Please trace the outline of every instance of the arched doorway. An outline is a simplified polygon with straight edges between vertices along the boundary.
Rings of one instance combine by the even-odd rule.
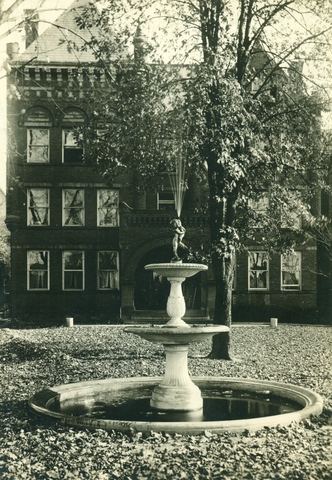
[[[135,310],[161,310],[165,312],[167,300],[170,290],[170,283],[165,278],[155,274],[154,272],[145,270],[144,266],[153,263],[168,263],[172,255],[172,249],[170,245],[159,247],[149,252],[142,258],[137,267],[135,274],[135,283],[134,302]],[[201,284],[200,273],[187,279],[182,286],[187,310],[192,309],[200,309],[201,303],[201,293],[200,282]]]

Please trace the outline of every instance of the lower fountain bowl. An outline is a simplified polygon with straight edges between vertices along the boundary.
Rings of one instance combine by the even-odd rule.
[[[132,377],[128,378],[99,380],[62,385],[49,388],[35,394],[29,400],[29,406],[34,412],[58,419],[64,424],[83,428],[113,430],[125,432],[149,432],[154,431],[195,435],[208,431],[216,433],[227,432],[255,431],[265,427],[271,427],[279,425],[288,425],[292,422],[302,420],[312,415],[318,415],[322,412],[323,404],[321,396],[312,391],[302,387],[275,382],[248,379],[219,377],[192,377],[193,382],[201,389],[203,400],[203,409],[193,412],[159,412],[150,407],[150,400],[153,389],[160,383],[161,378]]]
[[[191,343],[195,343],[204,341],[210,338],[215,334],[229,332],[229,327],[222,325],[197,325],[173,326],[167,324],[162,326],[148,326],[140,325],[125,327],[124,331],[128,333],[132,333],[153,343],[172,345],[187,345]]]

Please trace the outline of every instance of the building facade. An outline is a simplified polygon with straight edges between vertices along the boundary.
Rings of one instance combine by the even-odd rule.
[[[84,126],[88,120],[93,103],[93,91],[104,86],[105,74],[97,65],[91,53],[70,49],[58,40],[58,29],[51,27],[32,43],[21,56],[16,56],[14,45],[9,46],[9,59],[12,69],[8,84],[9,149],[7,165],[7,212],[6,223],[11,233],[12,264],[11,271],[11,316],[23,321],[60,322],[67,316],[74,317],[76,323],[158,323],[164,315],[169,286],[166,280],[144,270],[145,264],[170,261],[172,255],[172,233],[169,223],[176,214],[171,189],[166,179],[164,188],[161,192],[148,191],[138,197],[130,189],[131,178],[118,178],[111,186],[106,184],[89,159],[85,146],[78,143],[74,131],[77,126]],[[251,321],[268,320],[271,315],[287,320],[304,315],[312,316],[316,309],[316,246],[312,242],[290,255],[269,255],[256,245],[248,245],[248,252],[237,255],[233,300],[234,320]],[[187,322],[209,322],[213,312],[214,288],[211,270],[185,281],[184,291],[187,307]],[[181,220],[186,229],[186,245],[196,244],[198,238],[207,239],[209,234],[207,216],[194,213],[201,200],[199,185],[189,181]],[[56,23],[75,29],[74,13],[68,10]]]

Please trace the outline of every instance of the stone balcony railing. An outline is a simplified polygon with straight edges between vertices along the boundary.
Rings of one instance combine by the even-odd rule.
[[[176,217],[176,214],[171,212],[165,211],[142,211],[137,212],[133,213],[121,213],[121,227],[139,227],[143,226],[154,227],[164,227],[169,228],[169,224],[172,219]],[[199,214],[185,214],[181,216],[182,224],[187,228],[199,228],[206,227],[208,223],[208,219],[207,215]]]

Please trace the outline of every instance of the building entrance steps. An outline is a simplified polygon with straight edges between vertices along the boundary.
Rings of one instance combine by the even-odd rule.
[[[135,312],[131,315],[129,319],[126,319],[125,324],[134,324],[149,323],[158,325],[159,324],[165,324],[168,318],[167,314],[163,311],[155,310],[140,310]],[[210,316],[199,310],[188,310],[183,318],[186,323],[191,324],[204,324],[211,323]]]

